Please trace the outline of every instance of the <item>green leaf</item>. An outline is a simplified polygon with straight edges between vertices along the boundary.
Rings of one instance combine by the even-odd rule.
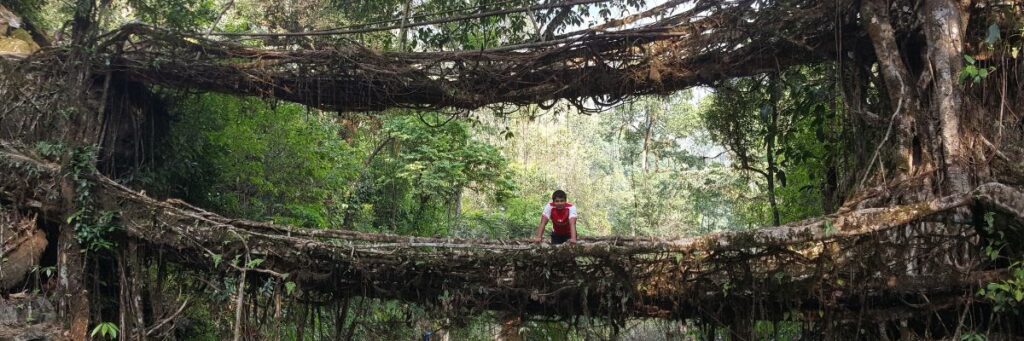
[[[78,210],[72,214],[66,219],[66,223],[69,224],[70,224],[83,213],[83,210]]]
[[[219,267],[219,265],[221,262],[223,258],[222,255],[218,254],[215,254],[211,256],[214,262],[214,267]]]
[[[964,55],[964,59],[965,59],[967,63],[972,65],[976,63],[976,61],[972,56],[968,55]]]
[[[111,322],[103,322],[96,325],[90,334],[90,336],[94,338],[98,335],[105,338],[112,339],[116,339],[119,332],[119,329],[117,325]]]
[[[251,260],[247,262],[246,267],[250,269],[258,267],[258,266],[264,262],[264,259],[260,258],[255,258],[257,259],[251,259]]]
[[[293,282],[289,281],[285,283],[286,294],[287,293],[288,295],[292,295],[296,287],[296,284]]]

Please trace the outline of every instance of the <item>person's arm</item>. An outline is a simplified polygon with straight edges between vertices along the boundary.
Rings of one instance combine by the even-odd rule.
[[[541,217],[540,223],[538,226],[536,233],[535,232],[534,242],[539,243],[542,241],[543,237],[543,233],[548,221],[548,217],[542,214]]]
[[[577,218],[576,206],[571,206],[569,211],[570,231],[570,237],[569,242],[573,244],[577,242],[577,232],[576,228]]]
[[[576,243],[577,241],[577,235],[576,226],[577,218],[569,218],[570,222],[570,233],[571,235],[569,241],[571,243]]]

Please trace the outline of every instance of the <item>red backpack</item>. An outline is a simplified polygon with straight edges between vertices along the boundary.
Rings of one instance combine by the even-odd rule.
[[[551,206],[550,219],[552,223],[555,235],[570,236],[570,209],[573,205],[570,203],[566,203],[562,209],[557,208],[553,202],[548,204]]]

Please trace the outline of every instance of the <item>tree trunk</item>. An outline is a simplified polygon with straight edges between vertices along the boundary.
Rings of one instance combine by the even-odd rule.
[[[891,117],[887,115],[883,118],[895,121],[896,147],[895,164],[897,179],[904,179],[915,172],[915,165],[921,164],[921,160],[914,160],[913,142],[916,135],[915,124],[921,108],[911,74],[904,62],[904,57],[899,49],[888,11],[888,3],[884,0],[863,0],[861,12],[867,22],[866,29],[871,40],[879,66],[880,73],[884,81],[892,112]],[[865,172],[872,172],[870,168]]]
[[[120,323],[120,336],[125,340],[141,340],[145,338],[146,326],[142,301],[143,289],[143,282],[146,278],[139,258],[137,242],[129,241],[123,250],[119,253],[117,261],[118,268],[120,293],[119,301]]]
[[[404,5],[403,11],[403,15],[401,23],[401,27],[399,36],[400,42],[399,51],[406,51],[406,47],[407,35],[408,28],[406,27],[410,15],[412,0],[407,0]]]
[[[960,116],[962,111],[964,98],[960,85],[956,82],[960,73],[963,53],[963,39],[967,16],[959,3],[951,0],[929,0],[924,3],[925,18],[924,31],[928,39],[927,55],[930,64],[925,66],[933,70],[932,109],[937,115],[942,155],[940,159],[944,178],[943,187],[946,193],[965,193],[970,189],[970,176],[966,167],[967,157],[963,143],[966,134],[962,132]]]
[[[964,40],[968,14],[963,4],[954,0],[925,1],[917,15],[923,21],[921,32],[925,37],[923,46],[898,39],[912,39],[896,35],[886,0],[864,0],[861,9],[864,24],[872,43],[893,113],[884,117],[895,122],[896,153],[894,158],[896,162],[895,180],[904,180],[923,174],[920,190],[904,193],[905,199],[894,198],[896,202],[915,201],[946,194],[965,193],[988,176],[987,163],[969,159],[983,143],[976,142],[980,135],[980,128],[967,124],[962,120],[968,107],[963,85],[958,80],[962,67],[965,44]],[[981,116],[985,112],[977,112],[975,116]]]
[[[766,177],[767,181],[769,202],[772,213],[772,226],[779,226],[781,223],[780,215],[776,196],[775,177],[778,173],[775,160],[775,137],[777,133],[778,107],[779,96],[778,85],[779,80],[777,75],[773,75],[768,82],[771,89],[770,98],[771,110],[767,130],[767,134],[765,138],[767,165]]]
[[[57,291],[59,300],[58,309],[58,314],[63,321],[67,336],[72,340],[83,340],[87,339],[88,326],[90,322],[89,294],[85,284],[85,255],[75,236],[75,231],[72,225],[62,224],[59,239],[58,264],[59,286]]]
[[[642,170],[644,174],[648,174],[648,168],[650,148],[650,143],[652,132],[652,128],[654,123],[656,110],[652,108],[647,108],[645,115],[645,120],[644,125],[645,125],[641,165],[642,165]]]

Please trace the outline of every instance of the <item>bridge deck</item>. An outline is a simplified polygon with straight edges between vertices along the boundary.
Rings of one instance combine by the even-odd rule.
[[[313,230],[223,217],[177,200],[158,201],[99,175],[92,175],[94,195],[105,209],[118,212],[124,235],[130,240],[167,251],[176,261],[203,272],[238,273],[245,261],[233,265],[230,259],[262,259],[258,266],[247,270],[252,277],[275,276],[297,283],[303,297],[313,299],[355,295],[404,300],[467,313],[488,309],[563,316],[646,317],[684,318],[710,316],[720,319],[757,317],[771,318],[794,312],[831,314],[832,318],[886,319],[908,310],[939,309],[956,303],[978,285],[1007,276],[1005,270],[986,266],[981,253],[981,238],[974,226],[955,223],[953,212],[977,203],[997,213],[999,224],[1018,224],[1024,220],[1024,192],[1001,184],[987,184],[966,195],[953,195],[911,205],[856,210],[773,228],[726,232],[682,239],[585,238],[576,246],[535,245],[523,240],[493,241],[414,237],[335,230]],[[60,213],[59,166],[32,158],[6,143],[0,153],[0,172],[11,174],[0,182],[3,196],[12,201],[18,198],[52,217]],[[865,310],[883,312],[863,316]]]

